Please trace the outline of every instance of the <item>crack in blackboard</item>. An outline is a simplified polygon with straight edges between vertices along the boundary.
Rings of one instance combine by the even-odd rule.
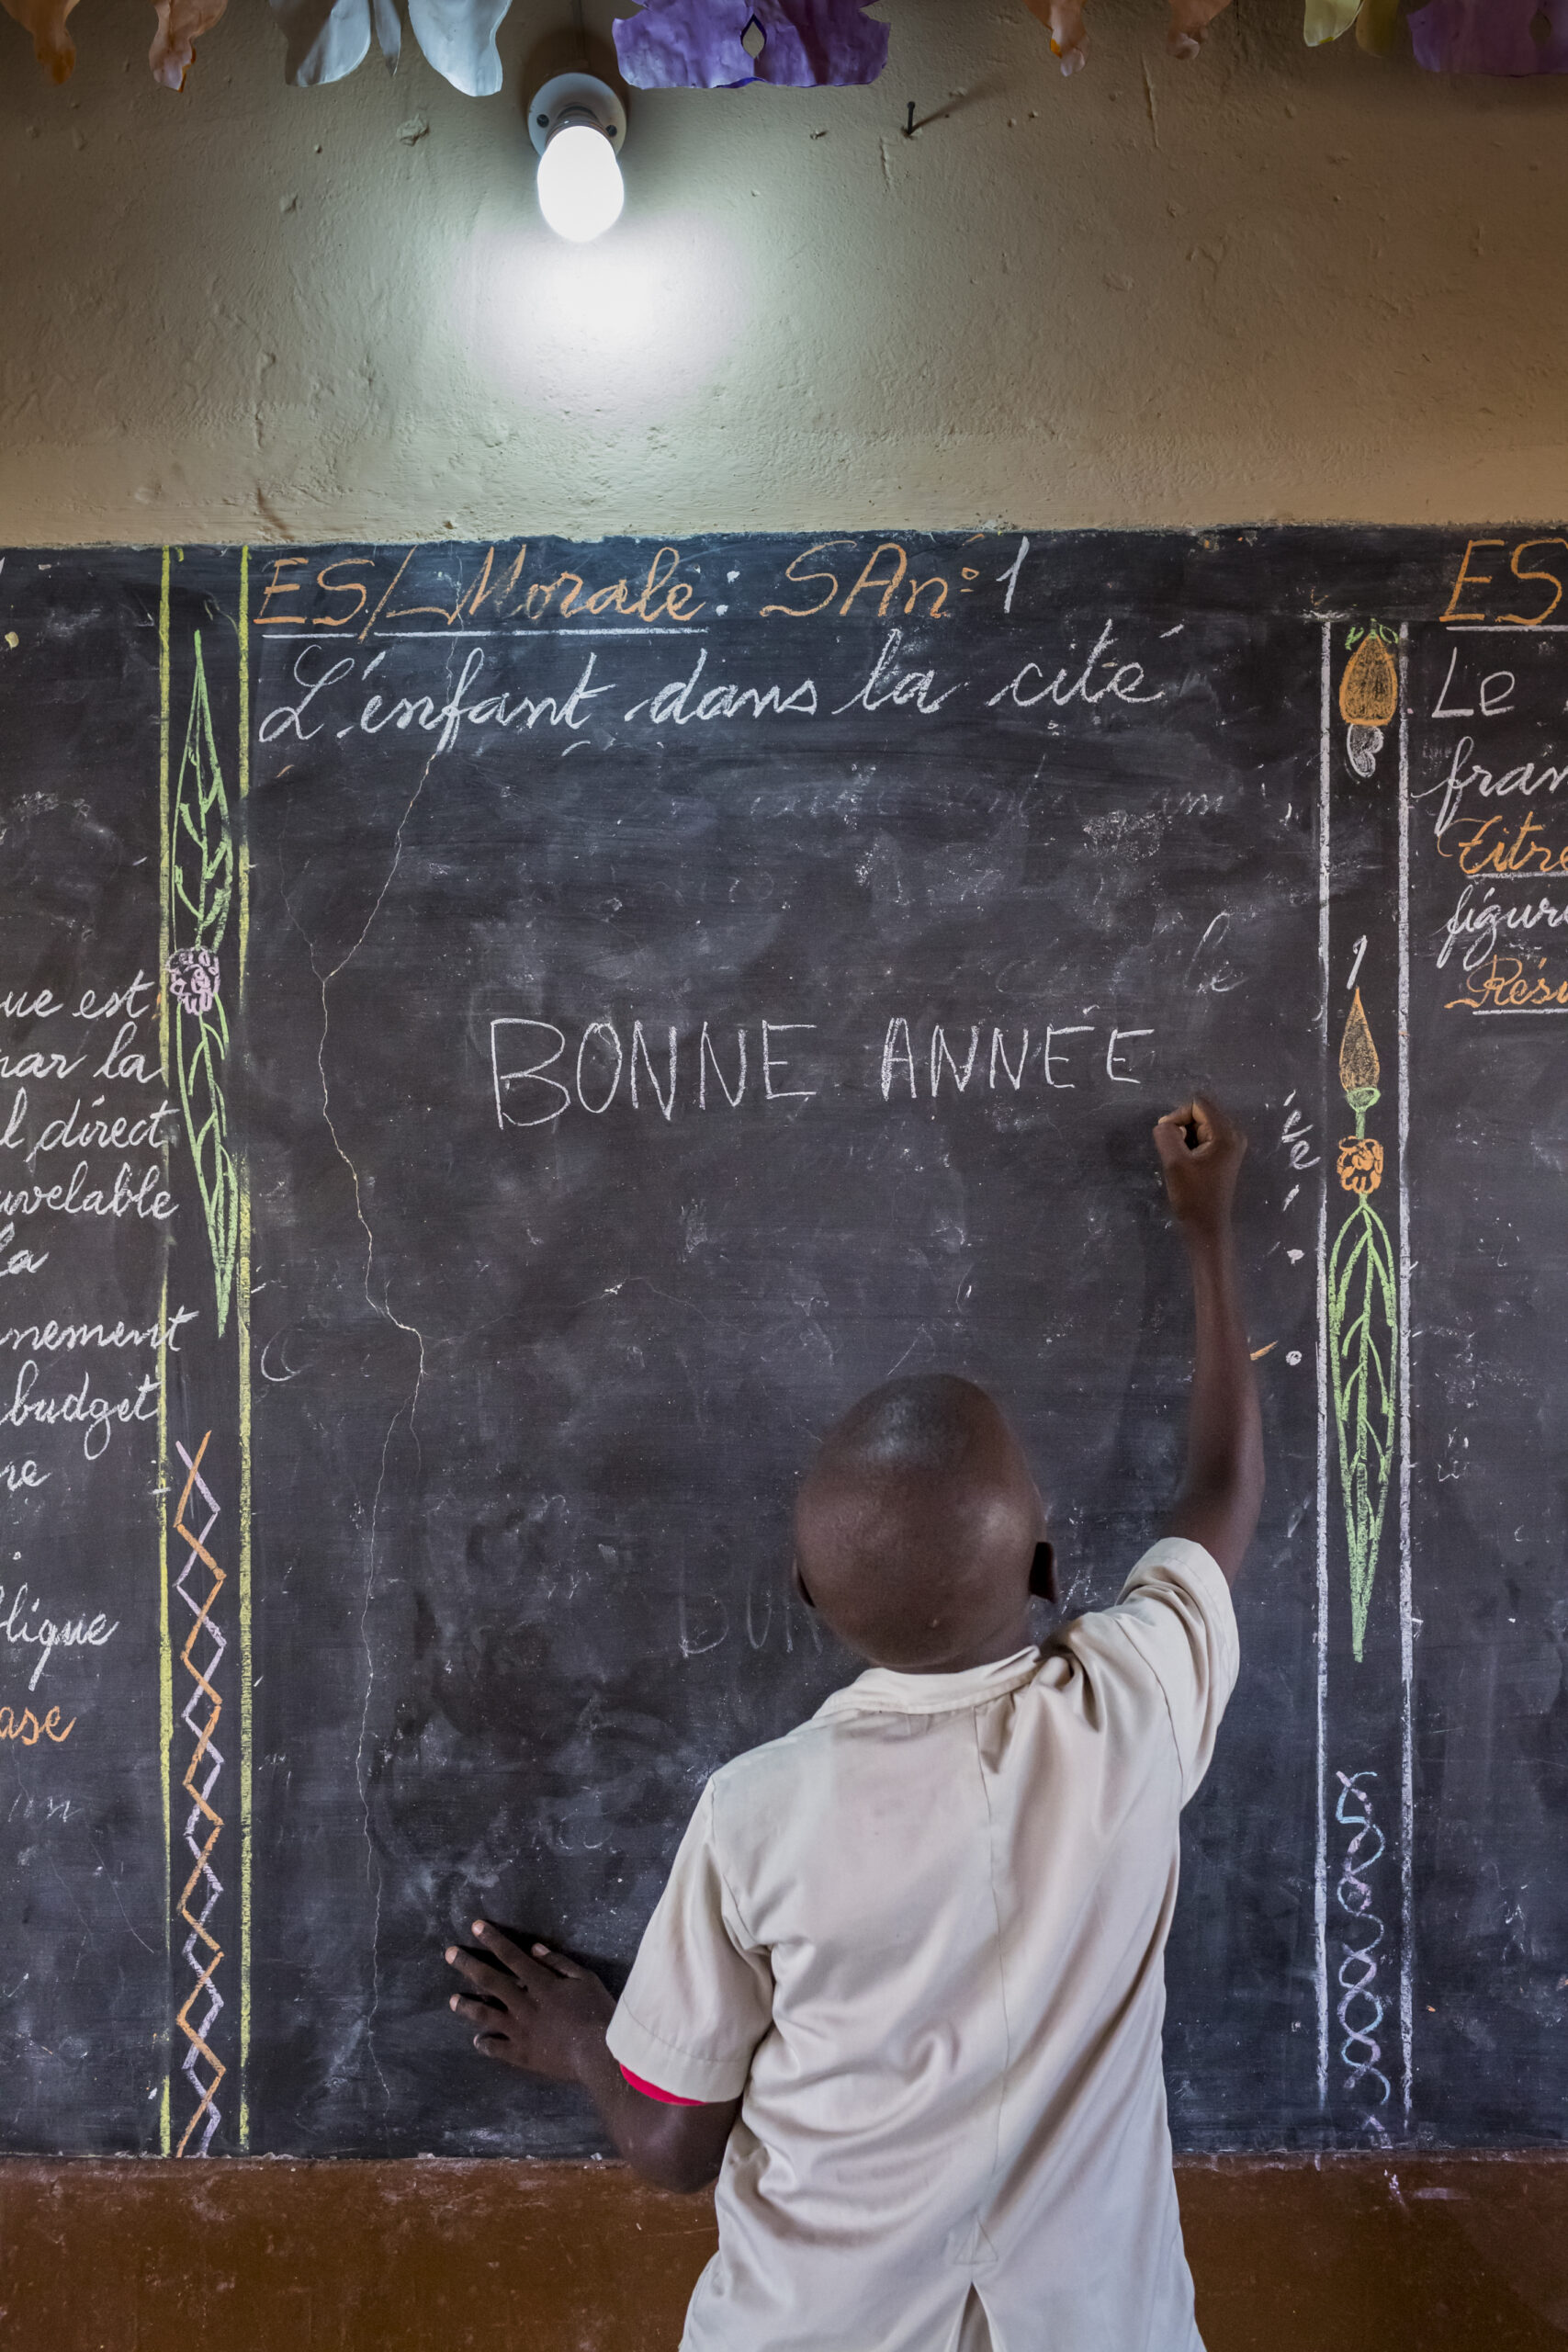
[[[378,1302],[371,1289],[376,1252],[375,1236],[366,1213],[357,1165],[344,1148],[333,1114],[326,1056],[330,1032],[330,988],[362,949],[391,887],[400,863],[405,830],[428,780],[436,753],[433,751],[398,821],[387,872],[359,933],[344,955],[323,975],[317,967],[315,946],[295,915],[286,890],[281,893],[289,921],[304,941],[321,993],[321,1026],[316,1058],[321,1093],[322,1115],[335,1151],[350,1175],[356,1219],[366,1237],[364,1292],[367,1306],[416,1342],[417,1362],[411,1397],[394,1412],[386,1430],[369,1521],[367,1564],[360,1614],[360,1639],[366,1663],[366,1684],[355,1766],[367,1850],[367,1879],[375,1888],[370,1957],[372,1994],[364,2024],[364,2039],[385,2100],[391,2093],[375,2049],[374,2033],[379,2001],[379,1931],[384,1883],[374,1836],[366,1759],[376,1671],[368,1623],[376,1587],[376,1553],[379,1512],[393,1438],[405,1415],[418,1465],[421,1458],[415,1419],[425,1370],[425,1345],[422,1330],[399,1316],[390,1305],[390,1273],[386,1278]]]

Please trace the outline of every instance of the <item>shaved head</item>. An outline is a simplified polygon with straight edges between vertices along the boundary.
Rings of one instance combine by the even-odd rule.
[[[1041,1499],[1015,1437],[994,1400],[974,1384],[948,1374],[892,1382],[862,1398],[826,1436],[798,1498],[795,1518],[797,1577],[807,1596],[846,1643],[874,1662],[907,1671],[945,1671],[1004,1656],[1028,1641],[1028,1597],[1038,1583],[1044,1524]]]

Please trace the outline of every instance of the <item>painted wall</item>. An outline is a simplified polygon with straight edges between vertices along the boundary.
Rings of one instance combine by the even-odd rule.
[[[888,0],[894,62],[868,91],[652,94],[634,99],[623,226],[587,253],[560,246],[538,223],[521,105],[568,0],[517,0],[502,36],[509,86],[490,101],[459,98],[411,50],[395,81],[374,58],[346,83],[311,93],[283,85],[282,45],[260,0],[233,0],[179,97],[153,87],[143,62],[152,10],[83,8],[77,75],[57,93],[34,70],[19,30],[0,22],[0,155],[6,178],[0,379],[0,537],[36,542],[831,526],[1195,523],[1258,519],[1505,519],[1568,506],[1562,254],[1568,240],[1562,85],[1444,82],[1354,51],[1302,47],[1299,0],[1235,0],[1194,66],[1165,57],[1161,0],[1096,0],[1090,69],[1065,83],[1021,0]],[[589,0],[589,24],[607,28],[611,0]],[[899,135],[908,97],[926,127]]]

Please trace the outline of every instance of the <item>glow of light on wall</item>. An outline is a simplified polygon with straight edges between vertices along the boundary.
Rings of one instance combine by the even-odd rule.
[[[475,231],[458,282],[465,336],[481,370],[523,403],[581,413],[597,424],[655,422],[675,402],[701,391],[723,365],[751,318],[747,262],[737,243],[708,219],[685,214],[650,216],[627,214],[611,239],[600,243],[567,244],[536,228],[491,222]]]

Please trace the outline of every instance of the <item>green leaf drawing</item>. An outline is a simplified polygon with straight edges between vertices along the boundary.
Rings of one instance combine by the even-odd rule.
[[[233,893],[234,856],[227,798],[218,755],[200,635],[194,638],[194,673],[188,720],[171,814],[171,954],[165,978],[170,995],[180,1100],[206,1222],[215,1281],[218,1334],[225,1329],[231,1299],[237,1235],[237,1170],[229,1146],[223,1073],[230,1040],[220,989],[220,955]]]
[[[1353,1654],[1360,1662],[1394,1455],[1395,1408],[1393,1371],[1396,1340],[1397,1294],[1393,1250],[1387,1229],[1368,1196],[1361,1195],[1341,1227],[1331,1254],[1328,1282],[1329,1350],[1349,1564]]]
[[[1395,1366],[1398,1339],[1397,1267],[1390,1234],[1370,1196],[1382,1182],[1382,1146],[1364,1134],[1367,1115],[1379,1100],[1379,1061],[1358,990],[1347,1025],[1339,1060],[1340,1085],[1356,1117],[1356,1133],[1340,1143],[1337,1168],[1341,1185],[1355,1200],[1336,1238],[1329,1260],[1327,1287],[1329,1357],[1350,1576],[1352,1648],[1360,1663],[1396,1447]]]

